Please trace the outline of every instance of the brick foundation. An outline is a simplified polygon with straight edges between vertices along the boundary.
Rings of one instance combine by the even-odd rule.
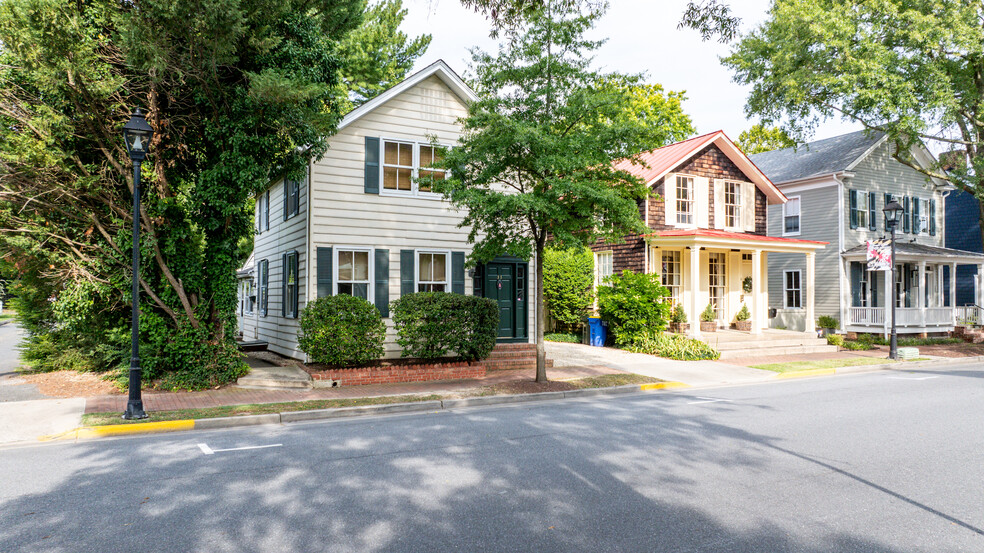
[[[350,386],[374,384],[417,382],[439,380],[452,380],[484,377],[486,373],[485,367],[480,363],[461,362],[425,363],[401,365],[315,370],[308,370],[313,380],[333,380],[338,382],[339,386]]]

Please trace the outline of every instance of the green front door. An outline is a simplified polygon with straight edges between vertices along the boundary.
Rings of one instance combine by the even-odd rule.
[[[491,263],[486,266],[485,297],[495,300],[499,308],[499,323],[498,338],[515,338],[515,298],[516,294],[514,272],[514,264]]]

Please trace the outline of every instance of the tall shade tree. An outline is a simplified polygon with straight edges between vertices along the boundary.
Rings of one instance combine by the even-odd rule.
[[[780,128],[768,127],[761,124],[755,124],[750,128],[740,133],[735,143],[743,152],[750,155],[765,152],[791,147],[797,144],[785,131]]]
[[[736,82],[752,86],[745,111],[760,116],[765,123],[781,122],[795,137],[810,132],[822,118],[841,116],[873,130],[884,131],[894,143],[895,159],[927,175],[945,178],[980,199],[984,198],[984,3],[950,0],[889,0],[869,1],[812,0],[774,0],[767,21],[743,38],[724,63],[734,71]],[[956,169],[944,175],[939,167],[923,168],[910,156],[911,146],[921,142],[934,149],[957,151],[945,157],[951,163],[959,159]]]
[[[602,73],[591,69],[589,54],[602,44],[583,37],[602,12],[558,0],[526,13],[521,24],[508,31],[508,39],[495,56],[477,51],[473,55],[474,82],[480,99],[470,106],[459,145],[447,152],[444,165],[452,170],[450,179],[434,185],[455,206],[464,209],[463,227],[470,228],[469,240],[475,244],[471,262],[488,261],[504,253],[535,260],[536,290],[543,290],[543,252],[549,238],[559,247],[584,246],[599,238],[618,240],[626,234],[645,231],[637,203],[648,194],[645,184],[625,171],[616,170],[612,162],[684,137],[693,131],[688,117],[682,113],[679,95],[661,95],[657,89],[640,85],[640,77]],[[544,345],[543,293],[536,294],[537,382],[546,382]]]
[[[339,119],[337,42],[358,25],[365,3],[361,0],[214,0],[206,4],[190,0],[158,0],[65,2],[57,0],[6,0],[0,4],[0,255],[19,271],[30,289],[31,335],[43,335],[53,351],[111,345],[128,325],[131,171],[120,130],[133,108],[144,107],[156,134],[143,170],[141,220],[141,334],[144,374],[174,387],[202,387],[229,380],[244,370],[233,340],[235,324],[237,245],[252,225],[247,199],[282,175],[297,177],[303,173],[307,155],[319,155]]]
[[[428,33],[412,39],[398,29],[407,13],[401,0],[381,0],[367,7],[361,25],[342,39],[337,50],[342,61],[341,74],[343,90],[353,105],[358,105],[370,99],[403,79],[414,63],[427,50],[432,38]]]

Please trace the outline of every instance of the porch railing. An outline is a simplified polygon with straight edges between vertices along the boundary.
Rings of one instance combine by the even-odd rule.
[[[981,325],[984,317],[984,308],[976,305],[967,305],[965,306],[957,306],[955,309],[955,315],[957,324]]]
[[[944,326],[951,325],[953,321],[954,309],[949,307],[929,307],[925,308],[896,308],[896,326],[901,327],[915,326],[919,327],[932,326]],[[890,318],[889,309],[882,307],[851,307],[849,312],[850,324],[861,326],[872,326],[885,327],[886,321],[890,324]]]

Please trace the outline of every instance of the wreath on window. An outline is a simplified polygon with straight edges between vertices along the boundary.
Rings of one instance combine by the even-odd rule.
[[[742,288],[744,293],[752,293],[752,276],[748,276],[743,279],[742,284]]]

